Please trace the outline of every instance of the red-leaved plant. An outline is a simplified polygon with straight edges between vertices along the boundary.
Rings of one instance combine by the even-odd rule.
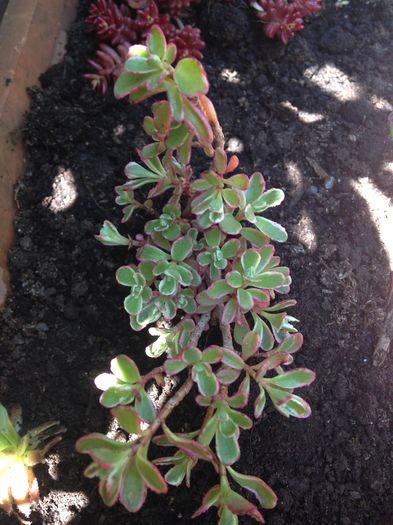
[[[85,78],[90,79],[93,89],[99,89],[102,94],[106,93],[110,84],[117,79],[123,69],[123,65],[128,56],[128,49],[133,43],[144,44],[148,33],[153,25],[159,25],[167,40],[174,43],[177,49],[177,60],[190,56],[200,60],[202,56],[201,52],[205,46],[201,38],[199,29],[189,25],[183,26],[178,18],[190,6],[199,2],[200,0],[141,0],[124,0],[124,4],[118,5],[112,0],[96,0],[96,3],[91,5],[86,21],[91,29],[101,41],[94,59],[87,59],[93,71],[85,74]],[[176,26],[173,22],[171,17],[175,17]]]
[[[304,17],[309,16],[320,11],[321,7],[321,0],[251,0],[251,5],[256,11],[257,18],[262,22],[265,35],[269,38],[277,37],[286,45],[293,36],[304,28]]]
[[[145,117],[143,126],[151,141],[139,151],[140,162],[131,161],[124,169],[128,180],[116,189],[118,205],[123,206],[123,222],[128,221],[136,209],[148,216],[144,231],[133,238],[122,235],[112,223],[105,221],[98,238],[103,244],[135,250],[136,264],[127,264],[116,271],[117,282],[128,290],[123,304],[133,330],[141,330],[150,325],[150,334],[159,337],[145,349],[148,356],[162,359],[161,364],[142,376],[133,359],[124,354],[112,359],[110,372],[97,377],[96,386],[103,391],[100,401],[117,420],[119,425],[130,438],[122,443],[97,432],[84,436],[77,442],[77,451],[91,456],[92,462],[85,471],[86,476],[99,478],[99,491],[106,505],[112,505],[119,501],[131,512],[139,511],[148,492],[166,493],[169,485],[190,484],[192,471],[200,461],[209,463],[217,474],[217,483],[208,490],[194,516],[198,516],[214,506],[218,509],[219,525],[237,525],[239,515],[248,515],[263,523],[263,518],[256,505],[237,492],[234,485],[250,491],[262,508],[271,509],[276,505],[277,497],[270,487],[259,478],[238,472],[234,467],[240,456],[239,437],[241,430],[251,430],[254,421],[248,415],[251,382],[256,384],[258,393],[253,402],[254,418],[260,419],[268,399],[279,413],[287,417],[306,418],[311,411],[307,402],[294,393],[294,389],[308,385],[315,379],[315,373],[305,368],[287,369],[304,341],[293,324],[296,320],[285,312],[296,301],[278,298],[289,293],[291,281],[288,268],[281,265],[271,241],[285,242],[288,234],[281,225],[262,216],[263,212],[282,203],[285,194],[279,189],[266,190],[263,175],[257,172],[250,177],[238,170],[238,157],[228,158],[224,150],[224,138],[212,103],[207,96],[209,84],[202,66],[195,58],[184,58],[173,67],[176,51],[174,44],[168,45],[160,28],[155,25],[150,32],[145,46],[134,46],[115,85],[115,96],[137,103],[159,93],[166,96],[152,104],[152,116]],[[206,412],[202,424],[186,434],[167,427],[167,418],[192,390],[196,403]],[[164,386],[174,376],[178,376],[177,389],[159,409],[155,407],[145,388],[153,381]],[[211,161],[206,170],[195,177],[190,163],[193,147],[202,149]],[[206,347],[200,343],[201,335],[211,326],[216,326],[221,340]],[[174,450],[172,454],[151,460],[151,443]],[[150,187],[146,200],[138,200],[138,189]],[[169,467],[164,476],[158,466]]]

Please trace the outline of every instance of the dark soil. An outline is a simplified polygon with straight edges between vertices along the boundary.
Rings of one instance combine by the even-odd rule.
[[[389,2],[350,1],[349,7],[338,8],[331,1],[286,48],[266,40],[243,2],[237,6],[218,1],[204,2],[198,15],[207,45],[204,62],[211,82],[211,93],[231,149],[240,148],[241,167],[248,173],[262,169],[270,186],[281,187],[288,193],[285,203],[274,216],[288,228],[290,241],[278,250],[292,270],[294,283],[291,295],[299,299],[295,312],[306,340],[296,364],[317,370],[318,379],[304,394],[313,407],[313,416],[306,421],[288,420],[270,411],[250,431],[242,433],[242,453],[239,470],[262,476],[281,498],[276,509],[265,513],[268,525],[393,525],[392,379],[393,351],[379,369],[372,364],[373,351],[382,325],[391,282],[389,260],[365,201],[355,189],[365,179],[389,199],[393,198],[393,177],[384,164],[393,161],[393,147],[388,138],[387,118],[393,102],[392,65],[393,16]],[[67,57],[42,77],[42,87],[31,90],[32,106],[24,127],[29,166],[17,192],[19,211],[16,221],[16,240],[9,259],[14,287],[1,321],[0,397],[4,404],[20,403],[24,408],[26,427],[58,418],[69,430],[46,464],[36,469],[43,498],[34,515],[34,524],[57,525],[188,524],[203,492],[215,482],[213,473],[200,467],[194,473],[192,490],[175,489],[165,498],[150,497],[139,515],[128,515],[120,505],[108,510],[99,500],[95,482],[82,477],[87,460],[74,452],[74,441],[85,432],[108,430],[108,413],[99,406],[93,378],[108,367],[110,359],[121,352],[129,353],[147,370],[143,336],[131,332],[122,305],[123,290],[114,283],[114,270],[130,256],[121,249],[103,248],[93,237],[106,217],[119,224],[121,211],[114,203],[114,186],[123,182],[123,167],[144,139],[140,124],[149,104],[134,107],[94,93],[83,79],[86,53],[92,55],[94,44],[82,21],[89,1],[82,1],[78,20],[71,29]],[[51,194],[54,177],[67,170],[74,175],[78,196],[73,206],[55,214],[41,203]],[[172,419],[174,427],[184,417],[188,426],[195,415],[192,399]],[[216,523],[213,511],[193,523]],[[131,222],[134,231],[142,227],[142,216]],[[1,525],[14,524],[14,519],[1,515]]]

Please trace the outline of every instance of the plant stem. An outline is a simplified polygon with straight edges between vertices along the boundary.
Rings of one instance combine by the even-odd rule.
[[[233,351],[234,349],[233,341],[231,332],[230,325],[223,325],[219,320],[220,328],[223,340],[223,346],[228,349]],[[222,317],[223,310],[223,306],[219,304],[218,309],[219,319],[223,318]]]
[[[141,384],[145,384],[156,376],[165,372],[165,370],[164,366],[158,366],[160,367],[156,367],[149,372],[145,375],[144,375],[142,379]]]
[[[224,348],[230,349],[230,350],[234,351],[234,347],[233,342],[231,330],[229,325],[222,325],[220,322],[220,328],[222,335]],[[253,370],[253,368],[245,363],[244,365],[244,369],[249,376],[256,380],[257,373]],[[223,310],[223,306],[219,305],[218,308],[220,318]]]
[[[166,403],[151,425],[150,425],[142,439],[140,445],[143,446],[147,444],[172,412],[177,407],[190,391],[194,383],[190,374],[188,378],[176,392]],[[200,318],[197,324],[194,332],[189,344],[191,347],[196,346],[202,334],[209,322],[211,315],[210,313],[205,313]]]

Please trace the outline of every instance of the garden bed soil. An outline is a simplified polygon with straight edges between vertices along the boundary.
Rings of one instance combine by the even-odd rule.
[[[348,7],[339,8],[329,1],[320,16],[314,17],[288,47],[267,40],[243,2],[232,4],[219,1],[203,2],[196,16],[207,44],[204,61],[211,84],[211,93],[231,151],[240,150],[241,167],[246,173],[262,170],[270,187],[282,187],[287,195],[284,205],[270,215],[288,228],[289,242],[277,249],[294,276],[291,296],[299,301],[294,311],[306,340],[302,351],[296,358],[297,364],[317,370],[318,379],[304,394],[314,409],[309,420],[288,420],[271,411],[241,436],[242,452],[239,470],[263,477],[279,495],[278,508],[264,513],[268,525],[393,525],[392,388],[393,351],[379,367],[373,365],[373,351],[382,328],[391,291],[392,235],[383,246],[383,224],[374,221],[362,188],[380,197],[382,204],[373,206],[388,215],[393,195],[393,176],[388,162],[393,162],[393,143],[388,137],[387,117],[393,102],[391,50],[393,19],[389,2],[350,2]],[[108,412],[100,407],[92,378],[108,368],[110,359],[121,352],[131,355],[146,371],[150,365],[144,354],[145,336],[131,332],[122,304],[124,291],[114,282],[115,269],[131,257],[123,249],[105,248],[93,238],[105,218],[119,224],[121,212],[114,202],[114,186],[124,181],[123,167],[145,139],[140,124],[149,104],[133,107],[93,92],[82,76],[86,69],[85,57],[94,52],[94,43],[83,22],[89,1],[81,1],[79,16],[71,30],[66,58],[42,76],[41,87],[31,89],[32,106],[24,127],[29,166],[15,193],[19,210],[15,224],[16,238],[9,260],[13,288],[1,320],[0,400],[9,407],[16,402],[23,405],[26,427],[57,418],[69,429],[62,442],[37,471],[43,499],[33,513],[33,524],[53,525],[188,524],[201,496],[214,482],[214,473],[202,464],[193,473],[193,489],[171,489],[167,497],[150,496],[138,515],[128,515],[120,505],[107,510],[99,500],[95,482],[81,475],[88,459],[74,452],[75,439],[89,431],[108,431]],[[174,429],[190,429],[198,416],[191,397],[170,419]],[[192,523],[217,523],[214,511]],[[131,220],[130,232],[143,228],[143,216]],[[62,198],[52,199],[54,181],[57,190],[67,190]],[[0,524],[7,525],[17,521],[2,514]],[[72,196],[72,181],[78,194]]]

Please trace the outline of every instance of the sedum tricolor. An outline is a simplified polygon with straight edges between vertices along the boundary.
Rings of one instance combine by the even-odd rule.
[[[251,429],[254,421],[248,416],[252,383],[257,385],[252,402],[254,418],[260,418],[268,401],[282,416],[304,418],[310,415],[310,406],[293,390],[310,384],[316,375],[306,368],[289,368],[304,340],[294,326],[295,319],[286,310],[295,304],[294,300],[279,298],[289,292],[291,280],[288,268],[282,266],[271,241],[285,242],[288,235],[282,226],[262,215],[265,211],[283,202],[284,194],[280,189],[267,189],[261,172],[249,176],[238,171],[238,157],[228,158],[224,148],[224,138],[212,103],[207,96],[209,86],[203,66],[195,58],[183,58],[174,66],[176,47],[167,43],[160,27],[154,26],[144,45],[130,47],[129,57],[115,86],[115,96],[137,103],[157,94],[165,95],[152,104],[152,115],[145,117],[143,127],[151,141],[138,152],[140,160],[125,167],[127,181],[116,189],[117,203],[123,207],[123,222],[128,221],[136,209],[147,216],[144,232],[133,238],[123,235],[109,220],[105,222],[98,238],[104,245],[125,247],[135,251],[137,264],[128,264],[117,269],[116,280],[127,289],[124,304],[132,329],[139,331],[150,325],[150,333],[158,338],[145,349],[149,357],[161,357],[162,363],[143,376],[130,356],[120,355],[111,361],[111,373],[101,374],[95,383],[103,392],[99,402],[110,410],[120,427],[133,438],[122,443],[97,432],[81,437],[77,444],[78,452],[90,455],[92,462],[85,471],[86,476],[99,478],[99,491],[106,505],[112,505],[119,501],[131,512],[139,511],[149,491],[166,494],[169,485],[190,484],[192,471],[200,461],[210,463],[217,474],[217,484],[208,490],[194,516],[198,516],[212,507],[217,507],[219,525],[236,525],[239,515],[248,515],[264,523],[259,507],[270,509],[276,505],[277,497],[270,487],[258,477],[238,472],[233,466],[240,457],[239,436],[241,431]],[[195,402],[206,412],[201,426],[188,433],[179,433],[167,426],[166,419],[191,391],[195,393]],[[177,389],[160,409],[156,409],[145,388],[155,379],[160,386],[174,374],[180,378]],[[209,161],[208,168],[196,177],[190,164],[193,148],[202,149]],[[202,335],[213,323],[218,327],[221,343],[205,347],[199,342]],[[152,443],[170,449],[173,454],[151,460],[149,450]],[[147,198],[138,200],[138,189],[148,186]],[[241,495],[242,489],[251,492],[255,504]],[[167,468],[165,475],[160,470],[161,465]]]

